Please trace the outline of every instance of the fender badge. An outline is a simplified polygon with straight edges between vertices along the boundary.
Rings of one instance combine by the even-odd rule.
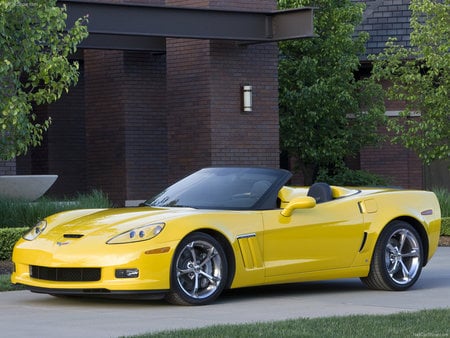
[[[68,245],[70,242],[69,241],[65,242],[59,242],[59,240],[56,244],[59,246]]]

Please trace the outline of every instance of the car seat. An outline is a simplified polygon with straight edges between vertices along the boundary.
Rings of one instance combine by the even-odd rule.
[[[316,199],[316,203],[323,203],[332,200],[332,191],[330,186],[326,183],[320,182],[319,182],[312,184],[308,191],[307,195]]]

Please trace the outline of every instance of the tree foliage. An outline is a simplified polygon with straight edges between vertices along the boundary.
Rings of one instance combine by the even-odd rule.
[[[406,108],[400,113],[400,119],[390,119],[387,127],[395,133],[394,140],[415,151],[424,163],[428,164],[437,159],[448,159],[450,154],[449,142],[450,128],[450,1],[412,0],[410,4],[411,20],[410,48],[399,45],[394,38],[389,40],[383,53],[374,57],[374,76],[379,80],[388,80],[391,84],[387,91],[388,99],[406,102]],[[420,118],[413,117],[420,114]]]
[[[66,30],[66,13],[65,8],[56,6],[56,0],[0,0],[0,159],[11,159],[18,155],[25,154],[29,147],[39,145],[42,140],[43,134],[49,127],[51,120],[49,119],[39,124],[33,111],[33,106],[55,102],[72,85],[76,84],[78,77],[78,63],[68,61],[68,56],[76,51],[77,44],[87,36],[86,19],[79,19],[70,30]]]
[[[377,127],[384,122],[384,104],[381,87],[370,78],[357,81],[354,76],[360,65],[359,55],[364,52],[364,46],[369,34],[362,32],[355,35],[355,27],[361,23],[364,6],[348,0],[278,0],[281,8],[312,6],[316,7],[314,14],[315,38],[290,41],[280,43],[279,81],[280,99],[280,128],[282,148],[299,161],[299,165],[302,170],[307,184],[311,183],[320,168],[332,168],[341,167],[345,157],[357,153],[363,146],[376,143],[378,139]]]

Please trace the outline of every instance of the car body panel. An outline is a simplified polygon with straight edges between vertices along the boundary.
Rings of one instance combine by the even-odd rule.
[[[358,207],[356,201],[349,205],[344,201],[347,207],[342,207],[342,200],[337,203],[322,203],[311,209],[297,210],[289,217],[283,217],[276,211],[266,214],[264,218],[265,223],[264,240],[265,244],[264,259],[266,263],[266,275],[271,276],[302,272],[310,272],[320,270],[346,268],[351,266],[361,246],[365,229],[362,216],[358,211]]]
[[[294,208],[285,216],[283,212],[293,205],[294,201],[308,198],[308,188],[283,186],[274,192],[280,204],[270,209],[229,210],[147,206],[136,208],[79,210],[63,212],[46,218],[47,228],[34,240],[21,239],[16,243],[13,253],[14,271],[11,278],[13,283],[22,284],[37,292],[85,294],[151,292],[166,292],[171,289],[171,267],[177,247],[182,240],[194,232],[204,232],[216,238],[226,250],[230,267],[228,286],[234,288],[269,284],[367,276],[377,240],[386,225],[396,219],[402,219],[413,225],[420,234],[425,250],[425,264],[432,257],[437,247],[440,229],[440,209],[435,195],[430,192],[375,188],[332,187],[333,200],[313,206]],[[32,277],[30,273],[32,266],[43,267],[52,271],[67,268],[97,268],[101,270],[101,279],[93,281],[59,281]],[[112,238],[131,229],[150,224],[164,224],[162,231],[151,239],[131,243],[115,244],[106,243]],[[138,275],[131,278],[117,278],[117,269],[139,269]],[[264,198],[269,202],[271,193],[268,189]]]

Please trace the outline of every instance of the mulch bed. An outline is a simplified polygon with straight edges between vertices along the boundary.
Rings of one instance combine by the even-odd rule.
[[[11,273],[13,269],[13,265],[11,261],[0,261],[0,274],[11,274]],[[450,236],[442,236],[440,237],[439,246],[450,246]]]
[[[11,273],[13,269],[13,265],[11,261],[0,261],[0,274],[9,274]]]
[[[450,236],[442,236],[440,237],[439,246],[450,246]]]

